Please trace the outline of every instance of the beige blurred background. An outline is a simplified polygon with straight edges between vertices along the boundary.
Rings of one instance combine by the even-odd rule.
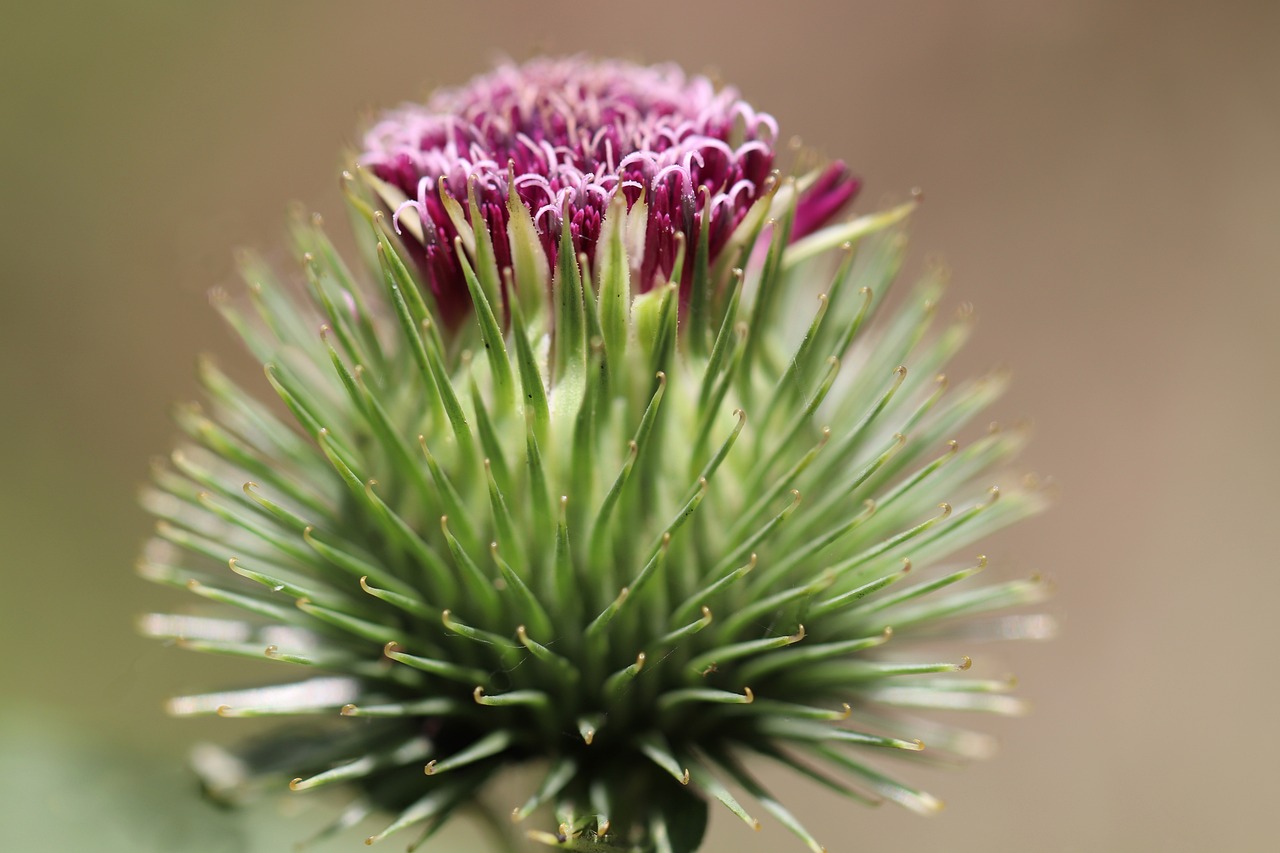
[[[949,807],[929,821],[889,807],[866,812],[804,787],[800,812],[832,850],[981,851],[1273,850],[1275,839],[1280,572],[1276,568],[1280,338],[1280,4],[1145,2],[600,2],[86,3],[6,4],[0,44],[0,276],[0,742],[0,848],[17,853],[70,850],[286,850],[315,817],[276,825],[189,804],[182,760],[192,739],[236,732],[163,718],[159,703],[169,691],[203,688],[231,669],[135,639],[132,615],[174,600],[134,579],[130,565],[150,524],[132,500],[150,458],[170,445],[169,403],[192,395],[195,352],[232,349],[203,294],[231,278],[231,248],[281,245],[285,205],[296,198],[340,221],[335,169],[361,112],[463,81],[498,56],[587,50],[716,71],[813,147],[846,159],[867,181],[861,208],[920,185],[928,196],[913,233],[916,253],[942,255],[955,270],[952,298],[976,302],[981,326],[959,369],[1011,364],[1017,381],[996,415],[1034,418],[1038,432],[1025,462],[1064,484],[1058,507],[998,540],[993,556],[1022,572],[1040,568],[1057,578],[1063,635],[1051,644],[995,650],[1019,676],[1035,713],[991,726],[1005,744],[997,758],[957,773],[920,774]],[[799,850],[776,824],[755,836],[731,819],[716,821],[708,850]],[[470,837],[461,831],[439,849],[461,849]],[[356,850],[361,832],[328,849]]]

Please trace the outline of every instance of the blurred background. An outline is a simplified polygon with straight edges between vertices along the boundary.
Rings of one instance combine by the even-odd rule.
[[[151,458],[171,445],[170,403],[194,396],[194,355],[234,349],[203,294],[232,280],[232,248],[282,246],[286,203],[297,200],[342,222],[336,174],[362,115],[467,79],[499,57],[584,50],[713,71],[815,149],[846,159],[866,180],[860,210],[921,186],[928,196],[912,231],[916,256],[939,255],[955,270],[950,300],[975,302],[981,326],[953,374],[1009,364],[1016,384],[994,414],[1038,426],[1025,464],[1063,484],[1056,509],[998,538],[991,556],[1018,573],[1041,569],[1056,578],[1062,635],[1053,643],[994,650],[1018,676],[1035,712],[989,726],[1004,742],[996,758],[962,771],[917,775],[949,808],[930,820],[891,807],[866,812],[804,787],[799,812],[831,850],[1274,850],[1276,650],[1280,575],[1275,568],[1280,288],[1280,3],[843,2],[445,3],[121,1],[6,5],[0,43],[0,181],[0,567],[0,847],[7,851],[279,851],[307,833],[315,814],[276,819],[274,800],[244,814],[220,812],[198,800],[183,761],[195,738],[237,738],[236,722],[170,721],[160,711],[165,695],[231,681],[234,668],[135,638],[134,614],[175,604],[173,595],[135,579],[131,564],[151,525],[133,499]],[[776,823],[754,836],[726,813],[714,823],[708,850],[798,850]],[[461,849],[478,841],[462,826],[433,849]],[[355,850],[365,833],[355,831],[325,850]]]

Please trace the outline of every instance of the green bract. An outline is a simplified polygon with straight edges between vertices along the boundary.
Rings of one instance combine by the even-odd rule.
[[[213,792],[229,798],[259,783],[305,789],[343,782],[356,798],[327,831],[339,830],[378,810],[394,815],[371,842],[415,826],[424,840],[499,771],[525,761],[545,766],[545,777],[514,812],[519,821],[549,808],[532,838],[570,850],[692,851],[701,844],[708,801],[718,800],[753,827],[758,805],[816,850],[824,849],[758,780],[750,765],[761,755],[861,801],[891,800],[924,813],[940,804],[879,767],[885,750],[967,756],[985,751],[985,738],[915,715],[915,708],[1018,713],[1008,681],[956,676],[970,658],[913,651],[913,643],[1037,636],[1049,630],[1045,617],[1000,614],[1045,595],[1039,579],[976,585],[983,557],[950,562],[947,556],[1045,505],[1039,490],[994,488],[990,473],[1023,445],[1022,431],[994,431],[963,447],[950,440],[1002,391],[999,375],[952,387],[939,374],[969,333],[967,314],[932,333],[944,281],[936,270],[882,311],[904,252],[903,224],[914,204],[828,226],[791,242],[798,182],[772,180],[713,264],[702,245],[678,245],[694,262],[675,261],[670,285],[633,292],[635,237],[646,203],[613,196],[589,267],[563,236],[554,270],[535,270],[545,253],[526,209],[513,201],[508,239],[516,268],[499,270],[484,227],[455,244],[473,311],[447,327],[368,181],[347,180],[364,262],[347,267],[314,219],[296,221],[293,236],[303,275],[280,281],[264,263],[247,261],[248,300],[217,296],[215,303],[244,340],[283,406],[262,401],[207,362],[200,367],[208,403],[179,410],[186,441],[144,497],[160,524],[140,567],[145,578],[185,588],[209,603],[178,614],[144,616],[143,631],[193,650],[282,661],[282,685],[172,699],[173,714],[305,715],[281,736],[233,756],[202,751],[198,765]]]

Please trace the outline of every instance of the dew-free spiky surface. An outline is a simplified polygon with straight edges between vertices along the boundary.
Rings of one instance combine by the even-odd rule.
[[[1019,712],[1008,681],[965,676],[970,641],[1044,635],[1046,618],[1001,613],[1043,597],[1038,578],[984,584],[973,578],[987,562],[966,546],[1043,507],[1042,493],[992,480],[1025,441],[1022,431],[994,431],[961,447],[954,440],[1002,391],[1002,375],[951,383],[940,375],[972,326],[967,312],[940,320],[941,270],[891,299],[914,203],[832,224],[826,222],[851,194],[839,170],[783,177],[774,171],[770,127],[728,98],[720,143],[684,142],[698,157],[613,158],[615,179],[564,194],[549,185],[551,208],[520,192],[515,160],[429,183],[416,202],[372,162],[343,182],[363,255],[355,265],[341,259],[316,218],[299,217],[292,228],[300,274],[246,260],[247,297],[215,294],[214,302],[261,364],[278,406],[202,361],[206,401],[177,412],[186,438],[144,496],[160,523],[139,567],[145,578],[185,588],[210,606],[143,617],[143,631],[189,649],[279,661],[282,684],[172,699],[172,713],[302,717],[236,755],[204,749],[197,760],[208,787],[224,797],[261,783],[307,789],[344,783],[355,799],[324,832],[338,831],[379,810],[392,815],[370,843],[413,827],[422,841],[507,766],[535,762],[545,774],[513,817],[538,819],[530,837],[565,849],[689,852],[701,844],[708,802],[718,801],[753,827],[759,811],[780,820],[812,850],[823,849],[762,780],[756,761],[779,763],[859,801],[891,800],[923,813],[938,808],[885,753],[968,757],[986,751],[988,741],[916,710]],[[760,139],[769,144],[766,171],[747,188],[735,184],[733,153]],[[624,74],[629,67],[569,61],[595,75]]]

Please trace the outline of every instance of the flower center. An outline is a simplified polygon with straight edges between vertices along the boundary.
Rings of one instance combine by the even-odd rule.
[[[673,274],[679,233],[693,246],[706,222],[710,260],[714,260],[752,204],[761,196],[774,163],[777,126],[772,116],[754,111],[733,89],[717,89],[703,76],[687,77],[675,66],[644,67],[616,61],[594,62],[571,58],[505,65],[459,89],[438,91],[425,105],[408,105],[386,115],[366,133],[361,163],[408,198],[396,215],[411,207],[423,223],[420,265],[445,315],[464,309],[468,298],[452,243],[459,231],[441,195],[460,201],[465,212],[468,186],[473,185],[483,226],[491,232],[499,266],[510,265],[507,199],[511,191],[531,212],[548,260],[553,263],[562,228],[569,227],[573,248],[592,263],[603,217],[612,198],[622,192],[630,209],[643,197],[648,209],[637,287],[644,292]]]

